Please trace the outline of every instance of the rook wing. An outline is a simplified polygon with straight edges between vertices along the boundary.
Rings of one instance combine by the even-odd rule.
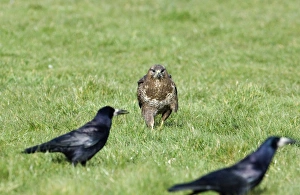
[[[89,127],[90,132],[83,132],[75,130],[63,135],[56,138],[46,143],[49,145],[61,147],[69,147],[82,146],[86,148],[94,145],[106,136],[107,138],[108,136],[108,132],[102,132],[96,131],[96,128],[94,127]]]

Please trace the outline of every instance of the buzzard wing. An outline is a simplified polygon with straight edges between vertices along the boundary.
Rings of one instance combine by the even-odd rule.
[[[145,75],[137,82],[139,86],[142,82],[143,84],[145,80],[147,75]]]
[[[138,92],[137,92],[139,107],[141,108],[142,107],[142,103],[141,90],[143,90],[141,84],[143,84],[145,82],[146,78],[147,75],[145,75],[139,80],[138,80],[137,84],[138,82]]]
[[[172,87],[173,85],[175,89],[174,102],[174,110],[172,111],[177,112],[178,108],[178,99],[177,88],[173,80],[172,79],[171,75],[169,75],[170,81],[171,79]]]

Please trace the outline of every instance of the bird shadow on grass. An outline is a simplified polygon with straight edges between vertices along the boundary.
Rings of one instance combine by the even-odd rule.
[[[59,164],[64,165],[62,164],[67,164],[71,167],[95,167],[100,165],[94,162],[87,162],[86,166],[84,166],[79,163],[78,164],[74,166],[72,163],[73,162],[68,161],[68,159],[61,155],[60,156],[56,156],[52,157],[52,160],[51,158],[52,163]]]
[[[61,164],[68,163],[71,165],[71,163],[66,159],[67,158],[61,155],[57,155],[59,156],[53,156],[51,159],[52,162],[57,164]]]
[[[165,121],[162,127],[175,128],[183,128],[184,126],[182,122],[177,121],[173,120],[168,120],[170,121]],[[161,123],[161,120],[157,120],[156,125],[158,128]]]
[[[255,188],[255,189],[251,191],[246,195],[260,195],[265,194],[266,190],[266,189],[259,188]]]

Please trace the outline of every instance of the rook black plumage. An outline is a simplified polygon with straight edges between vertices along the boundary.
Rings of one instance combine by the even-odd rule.
[[[295,143],[295,141],[291,139],[283,137],[269,137],[257,150],[240,161],[233,166],[218,170],[210,173],[194,181],[188,183],[178,184],[168,189],[169,193],[170,192],[185,190],[190,190],[194,191],[190,194],[195,194],[207,191],[213,191],[217,192],[221,195],[243,195],[256,186],[261,182],[270,164],[272,159],[276,152],[277,148],[284,145],[289,144]]]
[[[109,134],[112,122],[112,116],[129,113],[125,110],[121,110],[115,109],[109,106],[107,106],[100,109],[94,119],[84,125],[78,129],[74,130],[70,132],[55,138],[45,143],[28,148],[23,151],[23,153],[47,152],[59,152],[63,153],[70,162],[74,165],[78,163],[85,165],[87,161],[93,157],[97,152],[103,148],[107,141]]]

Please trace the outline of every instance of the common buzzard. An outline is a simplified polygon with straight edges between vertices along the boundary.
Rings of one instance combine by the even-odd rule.
[[[177,112],[178,108],[178,103],[177,90],[176,86],[171,77],[168,73],[165,67],[161,65],[154,65],[149,69],[147,74],[141,78],[138,82],[137,95],[139,106],[141,109],[142,116],[143,116],[148,127],[154,128],[154,117],[159,114],[162,114],[161,125],[162,126],[164,122],[170,115],[172,111]]]

